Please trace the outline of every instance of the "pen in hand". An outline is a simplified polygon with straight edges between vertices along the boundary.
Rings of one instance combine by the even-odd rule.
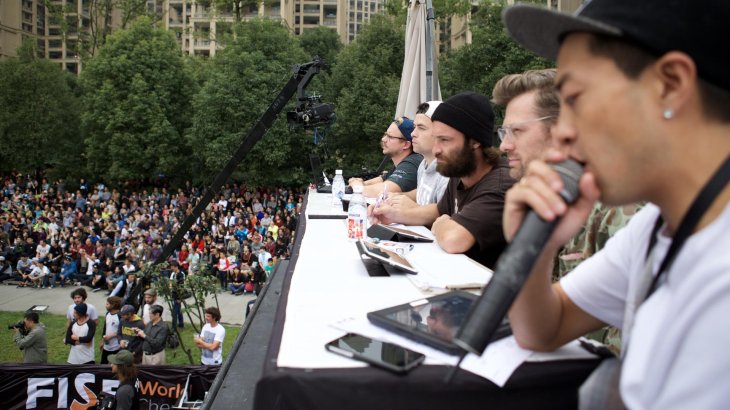
[[[385,201],[388,197],[387,186],[387,184],[384,184],[384,186],[383,190],[378,196],[374,205],[373,210],[369,216],[370,222],[371,224],[373,221],[373,217],[375,209],[379,208]]]

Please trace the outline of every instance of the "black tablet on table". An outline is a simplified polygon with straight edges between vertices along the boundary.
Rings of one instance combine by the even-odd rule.
[[[472,305],[479,296],[461,291],[447,293],[376,311],[367,314],[368,320],[378,326],[418,342],[451,354],[464,353],[461,349],[452,342],[455,335],[464,321]],[[493,336],[492,341],[511,335],[511,329],[506,317]]]

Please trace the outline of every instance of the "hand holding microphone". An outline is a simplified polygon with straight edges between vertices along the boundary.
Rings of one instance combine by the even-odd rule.
[[[568,160],[551,166],[554,171],[538,168],[548,166],[544,164],[530,164],[531,171],[526,182],[530,187],[517,186],[507,194],[512,196],[505,207],[504,224],[507,237],[514,235],[510,244],[497,261],[493,277],[484,289],[481,296],[473,305],[465,321],[454,339],[454,343],[466,351],[481,355],[527,279],[535,263],[559,222],[561,216],[577,219],[582,211],[567,216],[566,207],[578,199],[582,168],[576,161]],[[515,220],[519,220],[523,214],[524,218],[517,229]],[[595,199],[589,189],[587,202]],[[534,209],[526,208],[527,203],[534,205]],[[570,228],[566,228],[562,234],[567,235]],[[562,239],[553,238],[554,242]]]

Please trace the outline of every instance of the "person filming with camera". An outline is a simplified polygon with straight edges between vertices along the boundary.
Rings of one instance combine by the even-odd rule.
[[[17,347],[23,351],[23,363],[30,364],[43,364],[47,363],[47,338],[44,325],[40,323],[38,314],[34,312],[29,312],[25,314],[23,321],[9,326],[14,332],[13,340]]]

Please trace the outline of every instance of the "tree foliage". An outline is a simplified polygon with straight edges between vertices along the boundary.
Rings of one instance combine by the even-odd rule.
[[[439,75],[442,92],[444,98],[464,90],[473,90],[489,96],[495,83],[506,74],[518,73],[530,69],[546,68],[551,67],[551,63],[534,55],[512,40],[506,32],[501,19],[501,14],[504,6],[488,1],[483,1],[471,21],[472,43],[450,52],[443,58],[439,68]]]
[[[380,137],[391,122],[396,108],[404,57],[404,20],[392,16],[376,15],[361,30],[355,41],[338,54],[327,88],[326,99],[334,98],[336,102],[337,120],[327,141],[327,149],[331,157],[325,162],[329,168],[336,167],[348,170],[352,173],[359,171],[361,166],[376,168],[382,157],[379,147]]]
[[[265,19],[256,19],[235,26],[236,38],[211,61],[210,77],[194,100],[194,111],[193,124],[187,136],[187,141],[195,152],[190,171],[198,181],[208,182],[222,169],[292,74],[293,65],[310,61],[296,39],[278,22]],[[274,185],[287,184],[296,181],[303,183],[307,178],[303,166],[306,162],[306,153],[311,151],[311,144],[299,134],[289,131],[282,113],[265,136],[253,149],[236,170],[233,177],[254,185]]]
[[[76,82],[74,77],[49,61],[35,58],[32,47],[26,44],[20,52],[21,58],[0,60],[0,112],[0,139],[3,147],[0,151],[0,172],[4,173],[13,169],[24,172],[50,168],[67,172],[82,161],[78,123],[79,104],[76,95]]]
[[[331,69],[337,55],[341,50],[343,46],[336,31],[330,28],[322,26],[313,28],[309,28],[303,32],[300,38],[301,47],[309,57],[320,56]]]
[[[183,137],[184,132],[189,125],[190,103],[195,92],[196,84],[180,53],[172,34],[164,30],[154,28],[149,19],[141,17],[127,30],[114,33],[100,51],[100,55],[89,62],[80,77],[83,90],[84,110],[82,114],[82,127],[86,145],[89,171],[110,181],[152,178],[160,174],[177,175],[184,166],[181,162],[190,152]]]

